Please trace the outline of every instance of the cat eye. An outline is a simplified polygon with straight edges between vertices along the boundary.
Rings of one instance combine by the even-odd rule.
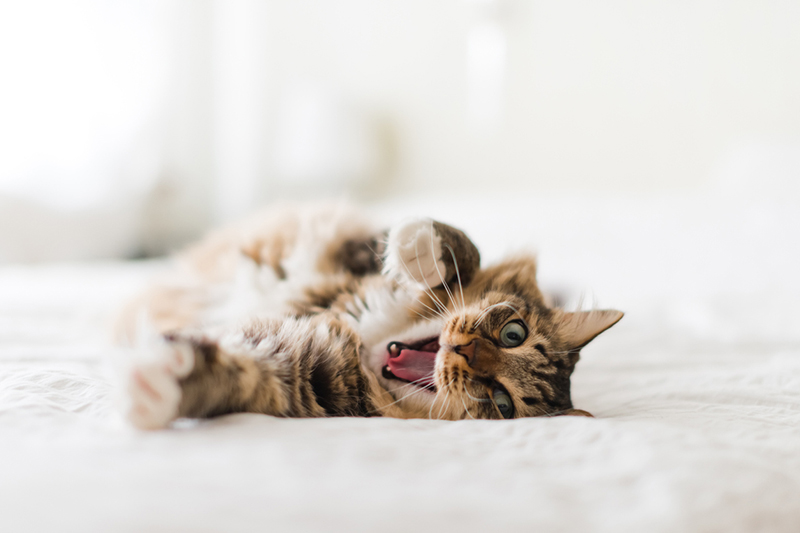
[[[504,419],[512,418],[514,411],[513,403],[509,395],[503,390],[498,388],[493,391],[493,399],[500,412]]]
[[[520,321],[512,321],[507,324],[501,329],[499,338],[501,343],[504,347],[515,347],[521,345],[527,336],[527,330]]]

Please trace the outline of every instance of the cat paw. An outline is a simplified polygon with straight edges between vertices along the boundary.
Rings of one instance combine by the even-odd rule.
[[[142,429],[157,429],[164,428],[177,418],[181,397],[180,379],[189,375],[194,367],[194,351],[188,343],[181,341],[168,341],[160,344],[157,359],[137,364],[132,367],[127,377],[126,389],[128,402],[125,408],[126,418],[136,427]]]
[[[424,288],[432,288],[441,285],[445,279],[447,268],[442,258],[442,245],[441,238],[430,219],[419,219],[394,227],[389,233],[387,250],[386,265],[387,272],[400,278],[409,280],[416,283]]]

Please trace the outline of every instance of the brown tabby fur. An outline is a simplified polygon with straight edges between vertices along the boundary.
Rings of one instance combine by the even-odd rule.
[[[137,314],[144,308],[169,345],[188,347],[195,360],[188,375],[174,375],[180,390],[180,403],[168,420],[177,417],[207,417],[236,412],[251,412],[290,417],[371,416],[503,419],[492,393],[506,391],[513,404],[513,417],[571,414],[592,416],[572,407],[569,382],[582,347],[621,318],[620,311],[567,312],[547,306],[536,282],[536,264],[533,256],[521,255],[481,270],[478,250],[462,231],[430,221],[430,236],[442,245],[437,287],[413,285],[414,261],[400,261],[401,268],[391,268],[399,262],[392,233],[378,232],[349,212],[345,215],[333,208],[290,208],[261,217],[235,229],[213,235],[186,253],[172,280],[150,290],[129,308],[122,325],[130,333]],[[325,228],[323,239],[312,243],[319,248],[309,278],[300,280],[294,297],[285,301],[279,311],[253,314],[245,326],[208,324],[203,317],[215,306],[212,287],[228,284],[236,275],[236,262],[251,261],[259,270],[268,269],[278,284],[288,284],[294,280],[289,258],[309,244],[310,224]],[[440,343],[431,380],[437,392],[380,375],[386,344],[375,343],[380,334],[362,332],[376,294],[410,295],[402,304],[400,321],[408,321],[408,329],[430,320]],[[502,327],[514,319],[525,325],[527,336],[520,346],[508,348],[498,341]],[[131,379],[156,400],[160,396],[135,370]],[[140,427],[158,427],[164,423],[143,422],[133,414],[130,418]],[[424,270],[419,258],[427,252],[418,252],[418,273]]]

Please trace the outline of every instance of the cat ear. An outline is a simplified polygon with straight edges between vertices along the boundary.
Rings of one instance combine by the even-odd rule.
[[[562,315],[559,326],[559,331],[566,342],[570,351],[576,351],[582,348],[601,333],[615,324],[623,317],[624,313],[616,310],[594,310],[588,311],[565,313]]]

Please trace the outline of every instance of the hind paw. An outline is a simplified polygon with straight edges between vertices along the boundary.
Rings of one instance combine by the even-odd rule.
[[[135,426],[141,429],[157,429],[165,427],[178,417],[180,401],[182,396],[179,380],[189,375],[194,367],[194,351],[188,343],[182,341],[164,342],[159,348],[160,352],[157,360],[140,363],[132,367],[127,378],[126,389],[128,400],[125,416]]]

